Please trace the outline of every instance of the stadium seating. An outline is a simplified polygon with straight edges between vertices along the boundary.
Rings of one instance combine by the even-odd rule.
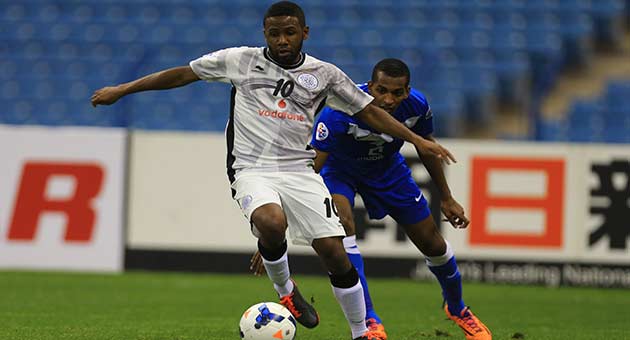
[[[220,130],[224,128],[229,108],[229,87],[219,84],[196,84],[164,94],[145,93],[123,99],[117,106],[94,109],[89,105],[89,95],[98,87],[123,82],[164,68],[178,66],[210,51],[231,46],[259,46],[264,44],[261,29],[266,3],[253,0],[220,1],[216,0],[152,0],[62,1],[27,0],[16,2],[0,2],[0,71],[2,108],[0,123],[19,124],[118,126],[140,129]],[[498,104],[512,104],[524,109],[534,107],[549,92],[561,72],[570,67],[587,67],[593,55],[593,42],[603,42],[613,46],[620,44],[623,36],[622,20],[630,9],[630,0],[444,0],[361,1],[344,0],[335,2],[301,1],[312,33],[305,45],[307,53],[336,64],[357,82],[369,80],[373,63],[385,57],[399,57],[412,67],[412,85],[427,94],[438,124],[439,136],[460,136],[462,126],[491,123],[496,117]],[[627,83],[611,85],[603,99],[602,116],[626,113]],[[577,140],[581,138],[573,127],[562,133],[557,124],[540,121],[537,137],[543,139]],[[569,124],[578,124],[586,103],[578,103],[570,113]],[[599,133],[595,138],[604,142],[613,137]]]
[[[630,96],[630,81],[618,81],[614,80],[609,82],[603,94],[596,98],[574,100],[565,120],[557,121],[550,121],[540,120],[538,127],[537,136],[539,140],[555,141],[594,142],[619,143],[630,143]]]

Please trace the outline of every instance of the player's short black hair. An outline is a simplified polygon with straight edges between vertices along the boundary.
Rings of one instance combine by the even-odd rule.
[[[271,5],[267,10],[263,19],[263,25],[267,18],[271,17],[284,16],[289,16],[296,17],[302,27],[306,27],[306,22],[304,13],[300,6],[292,2],[288,1],[280,1]]]
[[[403,77],[403,76],[407,78],[407,85],[409,84],[410,78],[410,71],[407,65],[402,61],[398,59],[394,58],[387,58],[380,61],[374,66],[372,74],[372,81],[376,81],[377,74],[380,70],[386,75],[390,77]]]

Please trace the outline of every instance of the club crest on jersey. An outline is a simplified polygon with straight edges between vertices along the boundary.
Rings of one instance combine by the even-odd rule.
[[[241,201],[241,205],[242,209],[247,209],[251,203],[253,199],[251,195],[246,195]]]
[[[323,122],[319,122],[317,126],[316,136],[316,140],[320,141],[325,140],[328,136],[329,132],[327,127],[326,126]]]
[[[319,83],[318,79],[313,75],[309,73],[303,73],[298,76],[297,80],[299,84],[306,88],[310,90],[312,90],[316,89]]]

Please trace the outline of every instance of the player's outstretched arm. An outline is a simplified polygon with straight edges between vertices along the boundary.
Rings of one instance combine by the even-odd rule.
[[[463,207],[453,198],[444,173],[441,160],[433,155],[421,153],[416,147],[418,155],[438,189],[440,193],[441,205],[442,212],[448,221],[456,228],[467,228],[469,221],[465,214]],[[430,135],[428,136],[424,136],[424,138],[436,143],[438,142]]]
[[[449,164],[456,161],[453,155],[445,148],[439,144],[421,137],[414,133],[404,125],[398,121],[385,111],[376,105],[369,104],[361,111],[354,115],[371,127],[379,131],[404,140],[413,144],[417,149],[426,154],[431,154]]]
[[[119,99],[126,95],[138,92],[150,90],[160,90],[173,88],[183,86],[200,79],[192,70],[190,66],[181,66],[156,72],[130,82],[115,86],[105,87],[95,91],[91,98],[91,102],[94,107],[98,105],[110,105],[114,103]]]

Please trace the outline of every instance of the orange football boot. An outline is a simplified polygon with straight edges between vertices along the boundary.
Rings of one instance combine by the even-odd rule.
[[[462,329],[465,334],[467,340],[492,340],[492,335],[489,329],[470,311],[469,307],[465,307],[461,312],[459,316],[451,315],[446,304],[445,303],[444,308],[445,312],[449,319],[453,321]]]
[[[357,338],[352,339],[354,340],[386,340],[383,338],[381,338],[379,334],[369,330],[366,332],[361,336]]]
[[[372,318],[366,320],[366,325],[369,331],[380,337],[380,339],[385,340],[387,340],[387,335],[385,331],[385,328],[382,323],[379,323],[376,319]]]

